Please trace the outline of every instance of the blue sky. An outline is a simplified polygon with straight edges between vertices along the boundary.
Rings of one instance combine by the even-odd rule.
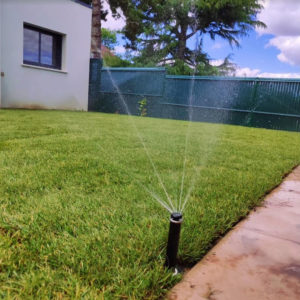
[[[240,48],[235,47],[231,48],[227,41],[217,38],[214,42],[208,37],[204,37],[203,44],[204,51],[208,53],[212,60],[212,64],[219,65],[228,54],[232,53],[232,60],[237,66],[236,76],[263,77],[271,77],[300,78],[300,0],[261,0],[264,8],[258,16],[258,19],[262,21],[267,25],[267,29],[257,29],[249,33],[249,36],[240,39]],[[121,29],[124,24],[124,19],[115,20],[109,15],[107,22],[102,26],[111,29]],[[116,47],[116,53],[120,54],[124,53],[124,49],[120,41],[120,45]],[[194,48],[195,40],[191,39],[188,44],[192,48]]]
[[[267,34],[263,35],[259,35],[256,31],[252,31],[249,36],[245,37],[240,41],[241,46],[239,49],[235,46],[231,47],[226,41],[219,38],[214,41],[208,38],[204,38],[203,50],[208,53],[212,60],[222,60],[227,55],[231,53],[233,62],[238,65],[241,69],[248,68],[252,70],[259,70],[265,73],[300,73],[300,65],[293,65],[289,63],[280,61],[277,56],[281,53],[279,49],[274,46],[269,45],[269,41],[275,37],[275,35]]]

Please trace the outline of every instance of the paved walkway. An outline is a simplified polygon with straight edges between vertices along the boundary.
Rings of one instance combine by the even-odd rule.
[[[169,299],[175,300],[192,300],[197,299],[202,300],[206,299],[213,300],[295,300],[300,299],[300,167],[297,167],[284,181],[279,187],[266,197],[264,206],[251,213],[248,218],[240,223],[230,232],[192,269],[185,275],[183,279],[169,294]]]

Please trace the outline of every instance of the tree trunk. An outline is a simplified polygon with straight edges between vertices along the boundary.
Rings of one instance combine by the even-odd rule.
[[[181,31],[178,36],[178,47],[177,58],[184,61],[185,55],[186,44],[187,38],[187,26],[185,25],[181,26]]]
[[[186,45],[186,41],[185,39],[181,37],[182,38],[179,38],[178,54],[178,59],[183,60],[184,60],[184,57]]]
[[[91,58],[96,58],[100,59],[101,57],[101,11],[102,5],[101,0],[93,0],[92,3],[93,7],[92,12],[92,23],[91,44]]]

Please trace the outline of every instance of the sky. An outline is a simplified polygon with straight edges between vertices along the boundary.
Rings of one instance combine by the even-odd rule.
[[[203,40],[203,50],[208,53],[212,64],[217,65],[221,63],[228,54],[232,54],[231,61],[237,65],[236,76],[247,77],[265,77],[288,78],[300,78],[300,0],[261,0],[264,8],[258,16],[258,19],[267,25],[267,29],[256,29],[249,33],[249,35],[240,39],[240,48],[230,46],[227,41],[218,37],[214,42],[205,36]],[[109,14],[107,20],[103,25],[103,27],[115,30],[122,29],[125,23],[124,16],[116,20]],[[114,51],[118,54],[123,54],[125,51],[120,38],[119,44]],[[194,49],[195,40],[191,39],[187,44]]]

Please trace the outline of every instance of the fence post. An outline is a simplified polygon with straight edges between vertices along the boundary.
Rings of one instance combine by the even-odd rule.
[[[91,58],[90,61],[89,83],[89,88],[88,107],[88,111],[92,111],[97,109],[97,103],[99,99],[99,95],[101,83],[101,71],[103,63],[102,59],[99,59]]]

